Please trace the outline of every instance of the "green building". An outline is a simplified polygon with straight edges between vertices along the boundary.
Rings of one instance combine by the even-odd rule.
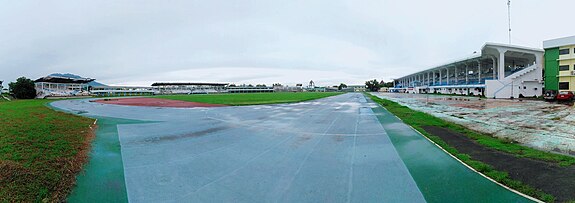
[[[546,90],[567,91],[575,91],[575,36],[568,37],[549,40],[543,42],[543,47],[545,51],[545,65],[544,74],[545,88]]]

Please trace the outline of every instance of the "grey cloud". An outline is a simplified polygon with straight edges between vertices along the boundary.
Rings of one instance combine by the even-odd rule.
[[[167,80],[262,83],[304,83],[312,79],[322,85],[329,85],[341,82],[360,84],[365,80],[374,78],[387,80],[427,68],[432,65],[469,55],[487,41],[507,42],[506,2],[499,0],[473,1],[443,0],[436,1],[352,0],[283,1],[257,0],[242,1],[234,0],[191,1],[187,0],[160,1],[144,0],[103,1],[71,0],[42,1],[38,0],[4,1],[0,11],[0,80],[13,80],[22,75],[34,78],[55,72],[68,72],[94,78],[107,83],[145,85],[152,81]],[[520,45],[540,47],[542,40],[571,35],[575,29],[568,27],[557,29],[561,24],[556,15],[561,12],[569,13],[575,1],[559,0],[552,3],[533,0],[513,1],[513,40]]]

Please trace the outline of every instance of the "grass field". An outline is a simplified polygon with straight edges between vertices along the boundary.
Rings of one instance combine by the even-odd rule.
[[[482,162],[471,159],[469,155],[459,152],[454,148],[450,146],[440,138],[427,133],[423,128],[425,126],[436,126],[446,128],[463,134],[473,139],[483,146],[515,155],[519,157],[526,157],[545,161],[558,163],[563,166],[567,166],[575,164],[575,158],[563,155],[541,151],[530,148],[504,140],[496,138],[470,130],[460,125],[445,121],[426,113],[416,111],[392,101],[382,99],[372,95],[367,95],[374,101],[379,104],[411,126],[439,145],[447,151],[452,154],[478,171],[488,176],[501,183],[528,195],[538,198],[547,202],[552,202],[555,198],[548,194],[510,178],[506,172],[498,171],[489,165]]]
[[[19,100],[0,102],[0,202],[57,202],[63,200],[73,185],[76,175],[81,169],[82,165],[87,159],[87,152],[92,135],[90,127],[95,120],[55,111],[46,107],[48,100]]]
[[[328,92],[301,92],[297,93],[287,92],[282,92],[278,93],[255,93],[233,94],[220,94],[198,95],[173,95],[157,96],[154,98],[159,98],[204,103],[229,105],[233,106],[246,105],[272,104],[283,103],[289,103],[305,101],[317,99],[341,94],[342,93]]]

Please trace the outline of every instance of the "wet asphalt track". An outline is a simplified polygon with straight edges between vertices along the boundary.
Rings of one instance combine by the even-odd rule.
[[[179,109],[175,108],[141,107],[110,105],[77,100],[58,101],[50,104],[56,108],[92,117],[129,119],[149,122],[116,125],[120,142],[127,197],[130,202],[426,202],[472,202],[491,201],[524,202],[528,200],[489,181],[463,166],[372,102],[368,102],[362,94],[351,93],[313,101],[290,104],[230,107]],[[76,199],[87,200],[93,197],[88,194],[81,194]],[[77,187],[95,187],[89,182]]]

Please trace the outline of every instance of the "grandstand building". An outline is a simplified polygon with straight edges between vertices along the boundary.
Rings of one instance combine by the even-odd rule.
[[[542,95],[543,89],[543,64],[544,50],[511,45],[492,43],[487,43],[482,47],[480,52],[466,58],[436,66],[394,80],[394,87],[388,91],[395,92],[418,93],[433,93],[467,95],[483,95],[489,98],[507,98],[530,97]]]
[[[247,86],[241,85],[243,86],[233,86],[227,87],[227,91],[230,93],[257,93],[274,92],[274,87],[260,86]]]
[[[35,87],[37,94],[36,98],[57,97],[89,96],[90,95],[88,82],[89,83],[96,79],[84,78],[73,78],[57,76],[48,76],[37,79],[35,82]]]
[[[301,86],[287,86],[277,85],[273,85],[273,88],[274,92],[301,92],[303,91],[303,87]]]
[[[575,91],[575,36],[549,40],[543,42],[543,47],[545,51],[545,90],[564,91]]]
[[[228,83],[177,83],[160,82],[156,83],[153,83],[152,86],[154,94],[204,94],[223,93],[227,93],[227,87]]]
[[[97,86],[91,88],[90,92],[94,95],[102,97],[115,96],[139,96],[154,95],[155,91],[152,87],[142,87],[120,86]]]

